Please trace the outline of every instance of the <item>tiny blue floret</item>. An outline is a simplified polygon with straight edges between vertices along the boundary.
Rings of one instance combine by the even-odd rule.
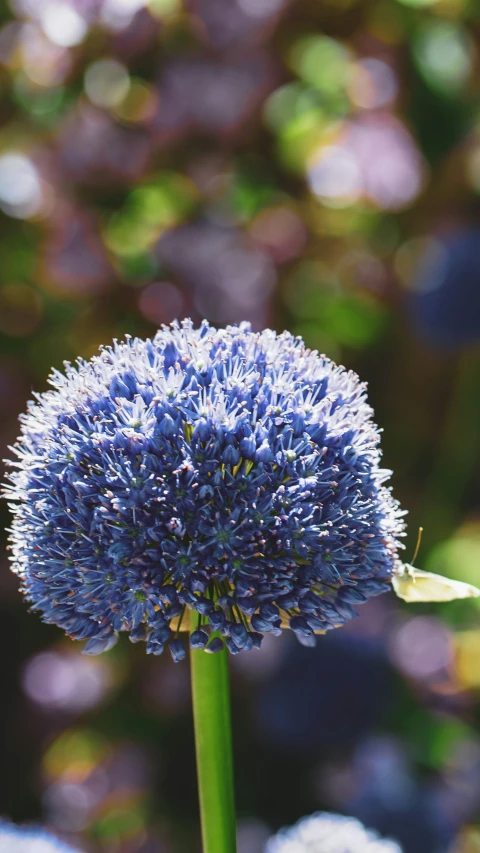
[[[73,848],[60,841],[50,834],[40,829],[19,827],[9,822],[0,820],[0,853],[76,853]]]
[[[402,849],[396,842],[380,838],[375,832],[368,830],[356,819],[339,815],[326,813],[318,813],[301,820],[291,828],[282,830],[268,841],[264,853],[402,853]]]
[[[178,631],[189,627],[191,612],[197,613],[191,645],[214,653],[225,644],[233,655],[259,646],[263,635],[291,628],[305,646],[315,643],[317,633],[339,626],[356,614],[353,606],[389,589],[403,523],[399,507],[384,484],[391,472],[380,469],[379,435],[359,377],[305,347],[301,339],[267,330],[257,335],[247,324],[216,330],[205,322],[197,329],[188,321],[162,328],[152,340],[128,339],[51,376],[52,389],[35,397],[24,416],[7,489],[14,517],[10,538],[13,568],[32,607],[75,639],[86,640],[85,652],[95,654],[110,648],[124,630],[133,642],[145,640],[148,653],[160,654],[167,645],[176,661],[186,656]]]

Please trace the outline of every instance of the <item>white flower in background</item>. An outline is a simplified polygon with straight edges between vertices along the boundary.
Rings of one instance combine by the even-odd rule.
[[[282,830],[268,841],[264,853],[402,853],[402,849],[396,842],[379,838],[375,832],[368,830],[356,819],[339,815],[326,813],[318,813],[301,820],[292,827]]]
[[[0,821],[0,853],[75,853],[74,849],[60,841],[53,836],[37,828],[26,828],[18,827],[8,822]]]

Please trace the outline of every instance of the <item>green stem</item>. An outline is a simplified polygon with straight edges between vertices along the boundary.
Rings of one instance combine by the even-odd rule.
[[[218,653],[210,654],[201,649],[191,649],[191,673],[197,768],[203,847],[203,853],[236,853],[236,835],[229,690],[228,658],[226,649]],[[200,618],[195,619],[195,614],[191,610],[192,631],[200,627]]]

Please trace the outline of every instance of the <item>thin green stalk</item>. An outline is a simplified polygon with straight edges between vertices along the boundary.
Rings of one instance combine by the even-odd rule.
[[[200,649],[191,649],[191,673],[197,768],[203,847],[204,853],[236,853],[236,832],[230,711],[228,660],[226,649],[211,655]],[[191,610],[192,631],[200,627],[200,617]]]

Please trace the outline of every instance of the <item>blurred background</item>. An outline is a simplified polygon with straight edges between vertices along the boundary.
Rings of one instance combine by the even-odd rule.
[[[384,429],[384,463],[395,470],[394,492],[410,513],[405,559],[411,559],[418,526],[426,528],[417,566],[480,583],[480,9],[475,0],[77,0],[1,0],[0,20],[0,456],[18,433],[17,417],[33,390],[44,390],[49,370],[127,334],[147,336],[175,317],[207,318],[217,325],[249,319],[255,328],[288,329],[366,379],[378,422]],[[480,850],[480,609],[475,602],[406,607],[389,594],[359,608],[360,618],[306,650],[290,638],[265,639],[262,650],[233,658],[233,701],[240,853],[260,853],[268,833],[319,808],[348,813],[401,842],[406,853],[475,853]],[[0,813],[19,821],[40,820],[86,853],[199,853],[198,822],[188,666],[146,656],[143,647],[122,643],[101,658],[84,658],[76,645],[26,611],[2,548],[0,560]],[[7,507],[0,506],[1,527],[8,525]]]

